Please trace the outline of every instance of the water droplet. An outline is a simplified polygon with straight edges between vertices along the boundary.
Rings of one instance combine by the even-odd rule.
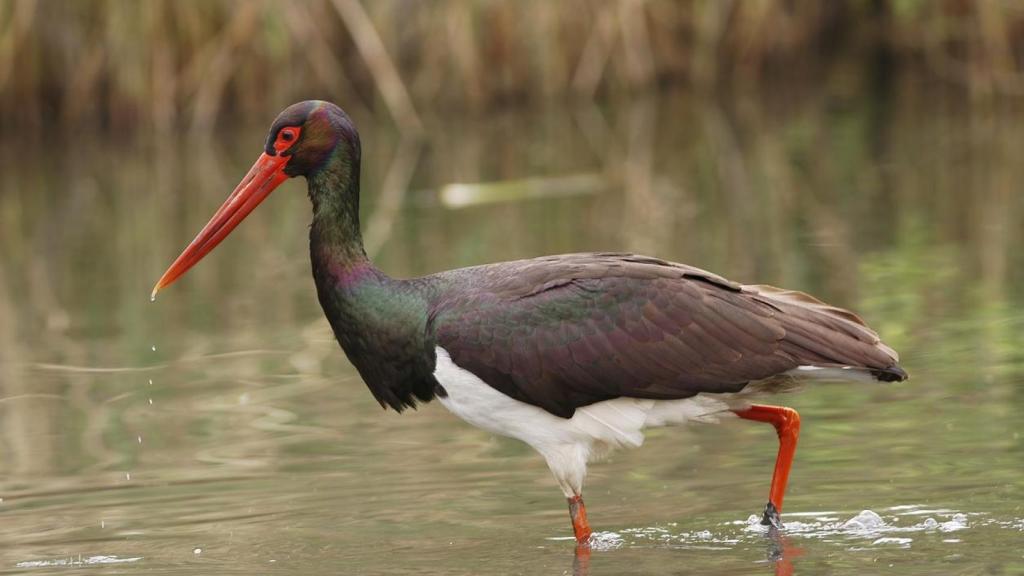
[[[140,434],[138,437],[137,435],[137,440],[138,444],[142,444],[142,438]]]
[[[193,554],[198,555],[202,553],[202,549],[197,547],[193,550]]]
[[[103,520],[101,520],[101,529],[105,528],[105,521]]]
[[[153,385],[153,381],[154,380],[150,379],[149,378],[148,383],[150,386]]]
[[[155,345],[152,345],[151,348],[151,349],[154,353],[157,349]]]
[[[149,405],[153,405],[153,401],[152,398],[149,398],[148,401]]]
[[[126,480],[130,481],[131,479],[131,477],[130,472],[126,472],[125,477],[126,475]]]

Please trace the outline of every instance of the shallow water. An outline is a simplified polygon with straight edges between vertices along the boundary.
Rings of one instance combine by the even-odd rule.
[[[470,428],[432,404],[402,415],[381,411],[337,348],[315,302],[306,253],[308,209],[300,181],[284,186],[200,266],[150,304],[151,284],[220,203],[260,149],[264,121],[215,138],[135,139],[66,135],[56,143],[0,143],[0,441],[0,573],[309,574],[705,574],[1024,573],[1024,383],[1022,261],[1024,111],[1003,103],[970,104],[933,86],[901,85],[890,94],[868,96],[855,82],[725,102],[677,94],[601,108],[504,113],[488,118],[434,118],[435,134],[422,142],[403,142],[384,122],[356,117],[364,133],[365,229],[370,250],[387,272],[402,276],[501,259],[591,249],[630,249],[706,267],[735,279],[803,289],[857,310],[901,353],[912,380],[893,386],[820,386],[780,399],[802,412],[803,432],[786,502],[783,534],[768,534],[749,519],[764,506],[776,444],[771,428],[744,422],[652,431],[643,450],[621,452],[590,470],[585,498],[598,536],[590,559],[576,559],[563,498],[541,460],[526,446]]]

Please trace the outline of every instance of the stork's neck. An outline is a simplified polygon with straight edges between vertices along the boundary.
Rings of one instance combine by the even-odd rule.
[[[314,266],[319,259],[339,270],[373,268],[365,252],[360,229],[359,214],[359,167],[358,158],[353,162],[345,162],[333,157],[328,165],[308,178],[308,189],[313,208],[313,218],[310,234],[310,245]]]
[[[320,303],[339,343],[379,402],[398,410],[432,398],[436,384],[433,375],[433,346],[427,334],[429,283],[391,279],[370,262],[363,247],[359,226],[358,209],[359,182],[357,162],[352,169],[337,161],[309,178],[309,190],[314,209],[310,238],[312,269]]]

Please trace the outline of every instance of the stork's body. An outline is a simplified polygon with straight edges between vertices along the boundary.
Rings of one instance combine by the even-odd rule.
[[[906,378],[894,354],[855,314],[826,305],[806,295],[762,286],[743,286],[690,266],[629,254],[570,254],[466,268],[409,280],[392,279],[372,265],[363,251],[358,219],[360,147],[355,128],[341,110],[330,103],[312,101],[294,105],[283,112],[272,127],[265,154],[216,215],[158,283],[157,289],[171,283],[214,246],[286,176],[306,175],[314,208],[310,237],[312,268],[320,302],[342,348],[379,402],[398,411],[435,399],[470,424],[529,443],[543,455],[569,502],[576,538],[583,543],[591,535],[581,497],[588,460],[610,448],[641,445],[644,428],[736,416],[772,423],[779,432],[780,452],[763,521],[776,524],[799,428],[799,417],[790,409],[751,404],[754,395],[787,389],[804,380],[892,381]]]

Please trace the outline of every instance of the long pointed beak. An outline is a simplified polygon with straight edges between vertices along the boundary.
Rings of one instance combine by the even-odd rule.
[[[155,299],[157,292],[172,283],[198,262],[215,247],[257,206],[277,187],[289,177],[283,171],[291,156],[273,156],[263,153],[238,185],[195,238],[176,259],[157,282],[151,294],[151,299]]]

